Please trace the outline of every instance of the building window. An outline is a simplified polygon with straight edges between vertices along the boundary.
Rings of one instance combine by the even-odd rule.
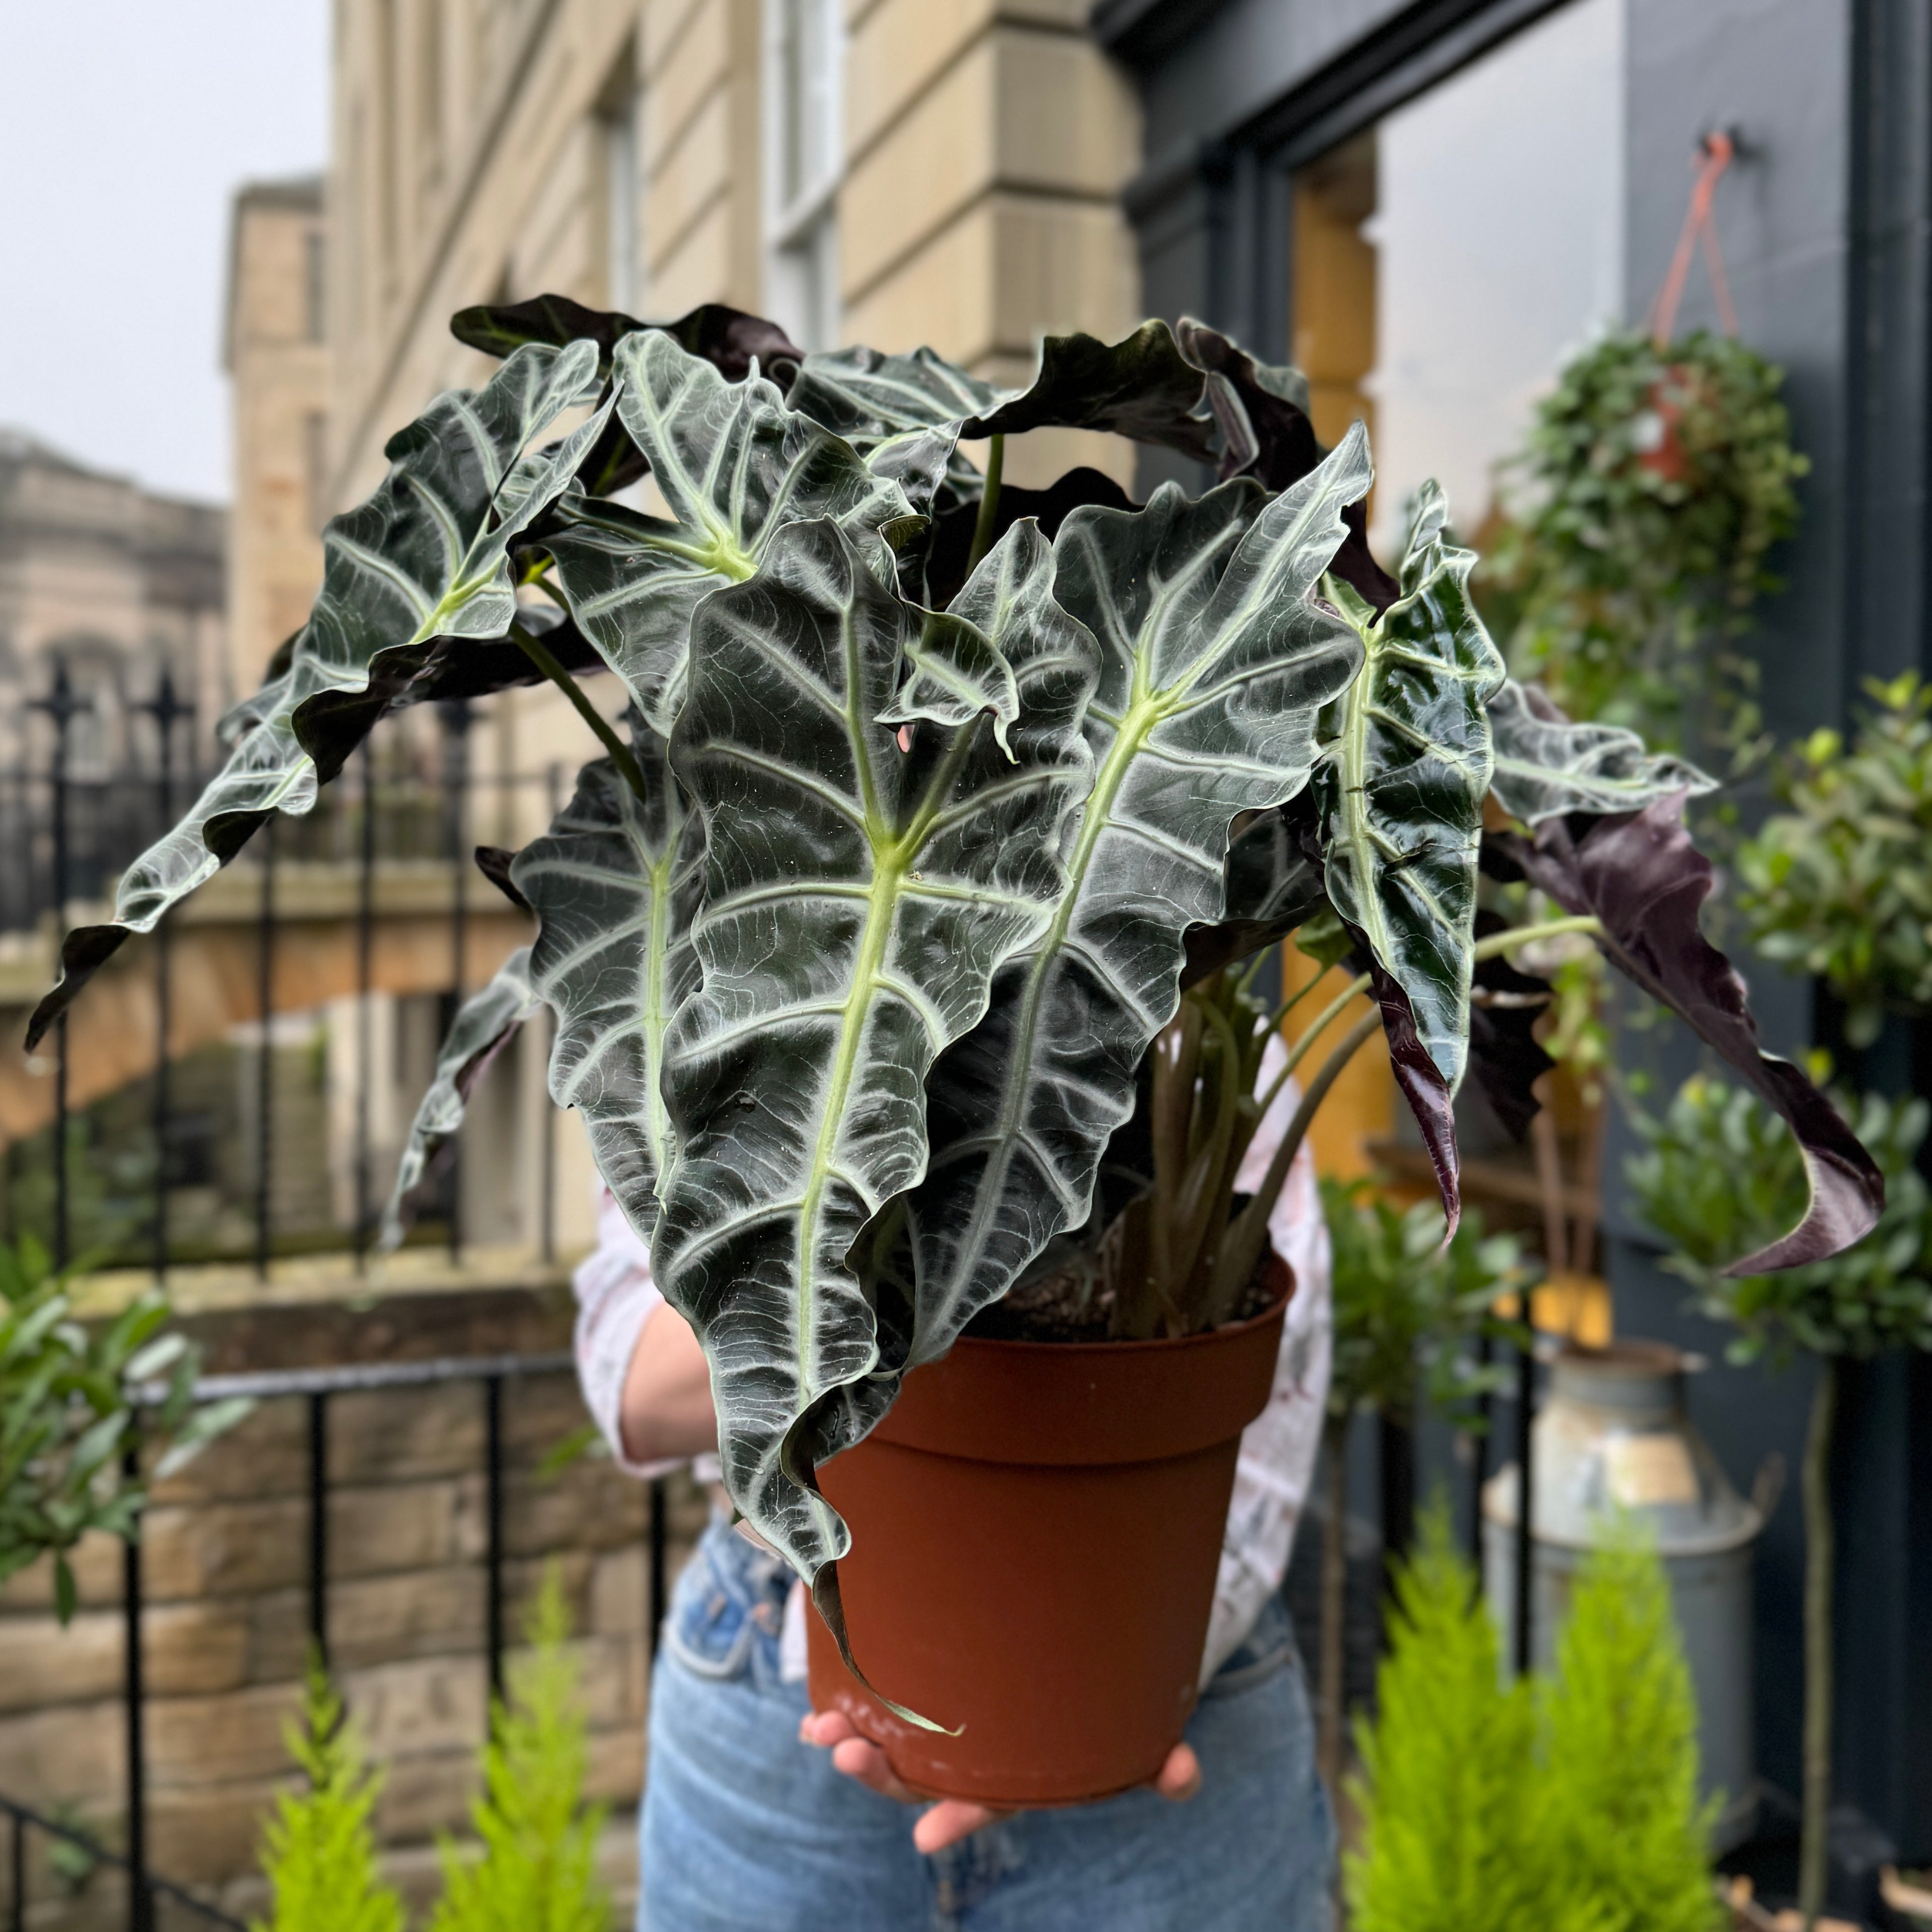
[[[304,286],[305,336],[310,343],[320,343],[326,340],[326,318],[324,245],[324,232],[320,226],[310,228],[304,236]]]
[[[304,462],[308,524],[311,530],[319,531],[328,519],[327,491],[327,421],[325,412],[311,410],[304,417]]]
[[[628,49],[617,64],[599,102],[598,121],[603,168],[604,256],[607,303],[613,309],[635,314],[644,303],[642,239],[643,198],[640,190],[642,95],[635,80],[634,58]]]
[[[1522,445],[1536,404],[1565,362],[1622,314],[1624,62],[1621,0],[1574,0],[1296,172],[1293,185],[1291,286],[1294,358],[1309,378],[1316,434],[1331,443],[1359,416],[1371,430],[1378,479],[1371,511],[1371,538],[1386,559],[1401,554],[1413,493],[1431,477],[1444,487],[1455,530],[1478,544],[1498,512],[1505,460]]]
[[[768,100],[766,308],[808,350],[834,345],[840,328],[836,200],[843,162],[840,78],[844,46],[839,0],[766,0],[765,68]]]

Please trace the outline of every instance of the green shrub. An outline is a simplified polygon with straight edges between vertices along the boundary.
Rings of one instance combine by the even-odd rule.
[[[1551,1860],[1551,1880],[1587,1900],[1604,1932],[1712,1932],[1716,1924],[1707,1842],[1717,1806],[1699,1804],[1696,1703],[1660,1562],[1634,1532],[1626,1532],[1587,1559],[1558,1642],[1554,1677],[1544,1689],[1544,1850]]]
[[[1660,1119],[1632,1110],[1643,1150],[1626,1162],[1625,1173],[1642,1216],[1670,1245],[1664,1265],[1692,1284],[1700,1312],[1736,1327],[1729,1354],[1741,1362],[1766,1353],[1780,1361],[1796,1349],[1825,1356],[1868,1357],[1894,1346],[1932,1349],[1932,1196],[1914,1162],[1932,1112],[1923,1099],[1839,1096],[1840,1109],[1884,1173],[1887,1198],[1876,1226],[1858,1244],[1829,1259],[1767,1275],[1732,1276],[1724,1271],[1730,1258],[1760,1247],[1802,1211],[1808,1188],[1802,1158],[1786,1126],[1750,1091],[1699,1075],[1683,1083]]]
[[[1791,969],[1825,979],[1846,1005],[1846,1034],[1852,1046],[1865,1047],[1876,1040],[1886,1011],[1922,1012],[1932,1006],[1932,688],[1910,673],[1887,684],[1869,681],[1864,688],[1877,709],[1862,718],[1850,748],[1835,730],[1814,731],[1778,773],[1778,790],[1787,809],[1773,816],[1738,852],[1742,906],[1756,950]]]
[[[273,1890],[274,1911],[270,1920],[256,1922],[256,1932],[402,1932],[405,1918],[400,1899],[382,1879],[370,1817],[382,1781],[365,1763],[360,1741],[318,1658],[310,1661],[302,1725],[289,1724],[284,1732],[290,1754],[308,1776],[307,1790],[282,1794],[264,1832],[263,1869]]]
[[[1586,1562],[1559,1642],[1554,1677],[1538,1683],[1503,1681],[1496,1632],[1470,1567],[1454,1549],[1445,1508],[1426,1511],[1415,1556],[1399,1571],[1388,1653],[1378,1672],[1379,1715],[1358,1731],[1363,1772],[1351,1791],[1362,1819],[1361,1848],[1345,1862],[1352,1932],[1712,1932],[1719,1922],[1705,1846],[1708,1815],[1696,1802],[1696,1709],[1658,1560],[1638,1541],[1626,1538]]]
[[[91,1531],[130,1536],[146,1496],[142,1480],[128,1467],[132,1452],[144,1446],[160,1451],[156,1474],[170,1474],[253,1407],[244,1400],[195,1407],[193,1388],[201,1364],[199,1351],[178,1332],[166,1331],[170,1304],[157,1288],[142,1292],[112,1320],[90,1328],[74,1317],[71,1270],[56,1270],[38,1240],[26,1234],[12,1246],[0,1242],[0,1582],[45,1553],[53,1557],[55,1606],[62,1623],[72,1616],[76,1592],[68,1552]],[[139,1411],[130,1397],[130,1384],[147,1384],[150,1407]]]
[[[1526,1840],[1522,1814],[1534,1737],[1534,1709],[1528,1687],[1502,1682],[1497,1636],[1468,1566],[1454,1549],[1446,1510],[1425,1511],[1414,1557],[1398,1570],[1389,1651],[1378,1672],[1378,1718],[1357,1731],[1363,1774],[1351,1791],[1362,1820],[1362,1850],[1346,1859],[1345,1884],[1353,1932],[1514,1932],[1539,1924],[1542,1898]]]
[[[430,1922],[430,1932],[608,1932],[611,1910],[596,1879],[594,1861],[604,1808],[584,1808],[583,1789],[587,1762],[587,1724],[580,1701],[578,1667],[566,1648],[570,1624],[559,1574],[554,1565],[546,1571],[529,1631],[534,1651],[513,1672],[512,1700],[496,1705],[483,1762],[485,1791],[472,1807],[472,1821],[482,1847],[481,1858],[470,1857],[451,1840],[440,1846],[446,1888]]]

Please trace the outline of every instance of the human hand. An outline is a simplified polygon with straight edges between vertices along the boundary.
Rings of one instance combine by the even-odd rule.
[[[913,1828],[915,1846],[923,1854],[932,1856],[1011,1813],[962,1799],[927,1800],[905,1786],[893,1774],[883,1750],[862,1736],[844,1714],[831,1711],[807,1713],[799,1729],[801,1742],[830,1750],[834,1768],[878,1793],[909,1804],[927,1806]],[[1198,1757],[1190,1746],[1183,1742],[1172,1750],[1150,1787],[1172,1802],[1184,1802],[1193,1797],[1200,1788],[1202,1774]]]

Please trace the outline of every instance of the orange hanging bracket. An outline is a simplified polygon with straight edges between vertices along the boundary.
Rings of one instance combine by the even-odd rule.
[[[1671,340],[1688,274],[1693,249],[1701,242],[1721,325],[1728,336],[1738,334],[1737,320],[1711,214],[1717,183],[1738,153],[1736,134],[1719,129],[1704,136],[1697,145],[1694,164],[1696,171],[1688,206],[1668,273],[1652,307],[1649,322],[1654,346],[1661,352]]]

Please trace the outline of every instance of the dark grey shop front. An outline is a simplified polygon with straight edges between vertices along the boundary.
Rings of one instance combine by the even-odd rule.
[[[1810,458],[1802,533],[1783,562],[1787,589],[1765,609],[1755,639],[1769,721],[1785,737],[1844,721],[1864,676],[1932,667],[1928,459],[1932,427],[1932,10],[1921,0],[1588,0],[1620,7],[1622,308],[1640,320],[1659,287],[1684,219],[1694,144],[1713,128],[1735,133],[1740,157],[1717,200],[1717,228],[1744,338],[1785,367],[1798,442]],[[1298,307],[1299,182],[1373,126],[1563,12],[1548,0],[1101,0],[1094,29],[1138,80],[1144,111],[1144,164],[1126,199],[1138,238],[1146,313],[1202,315],[1274,360],[1288,360]],[[1838,1794],[1906,1859],[1932,1859],[1932,1360],[1920,1355],[1850,1371],[1839,1492]],[[1788,1488],[1761,1544],[1757,1575],[1757,1720],[1762,1774],[1788,1792],[1798,1784],[1801,1537],[1796,1500]],[[1809,1376],[1714,1366],[1694,1383],[1694,1418],[1741,1486],[1775,1452],[1797,1467]],[[1721,1362],[1724,1335],[1681,1312],[1682,1286],[1657,1270],[1643,1233],[1621,1215],[1616,1137],[1606,1151],[1606,1259],[1619,1331],[1672,1340]],[[1835,1016],[1802,983],[1751,968],[1754,1000],[1774,1051],[1836,1039]],[[1868,1088],[1932,1092],[1932,1051],[1924,1030],[1897,1021],[1855,1069]],[[1707,280],[1693,276],[1680,325],[1716,324]]]

